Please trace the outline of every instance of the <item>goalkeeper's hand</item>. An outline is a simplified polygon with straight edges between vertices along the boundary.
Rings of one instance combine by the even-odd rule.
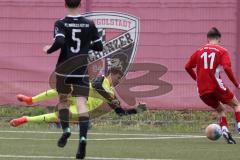
[[[137,114],[143,112],[147,110],[146,105],[144,104],[139,103],[136,107],[131,109],[128,109],[124,112],[126,112],[126,115],[130,115]]]
[[[139,113],[143,112],[147,110],[146,106],[147,105],[143,103],[139,103],[136,108],[137,113]]]

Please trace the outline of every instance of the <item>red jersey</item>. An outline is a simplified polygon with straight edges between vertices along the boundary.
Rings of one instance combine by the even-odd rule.
[[[223,68],[226,73],[228,77],[233,83],[237,88],[239,84],[236,80],[233,74],[231,67],[231,62],[227,50],[222,47],[218,45],[212,45],[208,44],[203,47],[199,49],[193,54],[188,62],[185,67],[186,71],[190,74],[193,79],[197,81],[198,91],[200,95],[201,96],[207,93],[210,93],[216,91],[226,91],[227,89],[222,80],[220,74],[220,69]],[[196,72],[192,69],[196,67]]]

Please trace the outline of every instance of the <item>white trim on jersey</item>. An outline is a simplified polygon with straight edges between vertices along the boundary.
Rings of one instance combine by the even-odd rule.
[[[103,38],[100,38],[94,41],[93,42],[95,43],[103,40],[101,39]]]
[[[218,65],[217,69],[216,67],[215,76],[216,81],[217,80],[219,87],[225,91],[227,90],[223,83],[223,81],[220,77],[220,73],[221,65]]]
[[[74,15],[76,16],[71,15],[67,15],[66,17],[77,18],[78,17],[82,17],[82,15],[80,14],[78,15]]]
[[[89,75],[68,75],[62,74],[55,72],[56,75],[64,77],[68,77],[79,78],[89,77]]]
[[[55,38],[59,36],[65,37],[65,35],[60,33],[58,34],[57,35],[56,33]]]

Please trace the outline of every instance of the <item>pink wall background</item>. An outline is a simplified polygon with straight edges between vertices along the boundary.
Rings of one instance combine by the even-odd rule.
[[[205,35],[209,28],[215,26],[221,30],[223,35],[222,45],[228,49],[233,62],[233,66],[235,71],[238,66],[236,62],[238,57],[237,53],[238,33],[238,15],[237,10],[238,4],[237,0],[168,0],[83,0],[82,8],[82,12],[89,11],[115,11],[127,13],[137,16],[141,19],[140,40],[138,50],[136,55],[135,62],[141,63],[148,62],[158,63],[168,68],[168,72],[160,79],[173,84],[173,90],[165,95],[156,97],[137,99],[146,102],[151,109],[161,109],[165,108],[172,109],[206,109],[206,106],[199,100],[195,83],[184,71],[184,65],[187,59],[195,50],[206,42]],[[47,56],[43,54],[42,49],[44,45],[52,42],[52,33],[54,21],[59,18],[65,15],[64,1],[54,0],[0,0],[0,74],[0,104],[18,104],[14,96],[19,93],[24,93],[28,95],[36,94],[49,88],[48,79],[54,68],[58,54]],[[231,89],[233,86],[226,78],[226,82]],[[56,102],[46,102],[47,106]]]

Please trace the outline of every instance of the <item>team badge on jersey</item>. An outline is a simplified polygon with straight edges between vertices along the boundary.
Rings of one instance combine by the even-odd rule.
[[[99,67],[93,67],[98,73],[103,74],[102,72],[106,72],[109,67],[114,66],[121,67],[125,74],[126,74],[131,63],[133,63],[136,53],[138,44],[140,29],[140,22],[138,18],[134,16],[128,14],[115,12],[92,12],[84,14],[85,17],[94,21],[95,24],[99,31],[104,48],[102,52],[91,52],[90,55],[89,62],[94,64],[98,64],[100,63],[94,63],[100,60],[103,62],[103,66],[101,62]]]

